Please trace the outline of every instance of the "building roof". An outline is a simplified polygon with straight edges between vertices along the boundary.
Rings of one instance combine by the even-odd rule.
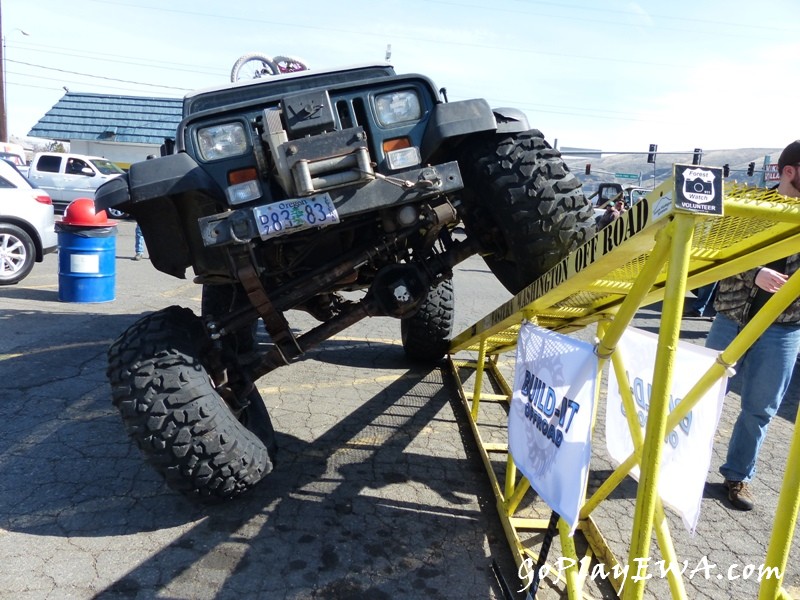
[[[182,98],[162,98],[127,96],[67,92],[36,124],[28,134],[29,136],[63,141],[78,140],[107,141],[148,144],[161,144],[166,136],[174,138],[182,115]]]

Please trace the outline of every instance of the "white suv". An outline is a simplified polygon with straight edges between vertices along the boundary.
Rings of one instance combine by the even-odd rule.
[[[45,254],[56,250],[58,241],[54,226],[54,209],[49,196],[44,191],[33,188],[14,166],[4,160],[0,160],[0,285],[9,285],[17,283],[29,274],[35,262],[41,262]]]

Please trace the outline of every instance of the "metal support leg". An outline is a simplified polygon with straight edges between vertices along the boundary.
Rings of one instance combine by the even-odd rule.
[[[674,223],[673,241],[668,269],[667,279],[654,373],[651,400],[648,414],[633,528],[628,565],[638,564],[635,559],[649,557],[654,515],[658,498],[659,469],[663,452],[663,444],[669,410],[668,401],[672,378],[675,355],[680,334],[681,317],[692,242],[694,219],[692,215],[676,214]],[[624,600],[642,600],[645,584],[644,573],[636,573],[643,578],[631,578],[624,591]]]

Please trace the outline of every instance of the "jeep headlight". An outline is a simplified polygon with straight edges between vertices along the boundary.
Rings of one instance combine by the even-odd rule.
[[[199,153],[204,160],[215,160],[244,154],[247,150],[247,138],[243,124],[239,122],[234,122],[202,128],[198,130],[197,135]]]
[[[376,96],[375,103],[378,119],[381,125],[387,126],[403,122],[419,120],[422,115],[422,111],[419,98],[415,91],[411,90],[404,90],[387,93]]]

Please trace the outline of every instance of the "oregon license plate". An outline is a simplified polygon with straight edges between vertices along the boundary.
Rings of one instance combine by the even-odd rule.
[[[319,195],[297,199],[289,199],[253,208],[254,214],[261,239],[284,235],[302,230],[330,225],[340,222],[338,214],[329,193],[324,193]]]

